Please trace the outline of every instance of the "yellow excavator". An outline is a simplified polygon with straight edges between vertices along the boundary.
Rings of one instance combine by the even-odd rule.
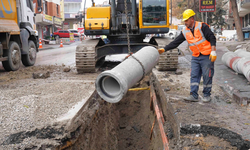
[[[100,38],[84,40],[81,44],[77,46],[76,51],[76,64],[77,72],[80,73],[96,72],[96,69],[99,63],[104,59],[106,55],[127,53],[130,54],[134,53],[140,49],[145,46],[153,46],[157,48],[166,45],[166,39],[160,38],[151,37],[149,42],[144,42],[146,35],[157,35],[164,34],[169,32],[169,0],[139,0],[139,4],[134,0],[110,0],[108,5],[100,7],[95,7],[95,4],[92,0],[92,7],[87,8],[86,13],[84,20],[84,33],[89,36],[106,35],[108,42],[104,41]],[[163,55],[160,57],[167,57],[172,55],[166,54],[168,55]],[[161,64],[163,68],[166,63]],[[177,54],[178,56],[178,52],[174,52],[174,55]],[[164,58],[160,60],[166,61]]]

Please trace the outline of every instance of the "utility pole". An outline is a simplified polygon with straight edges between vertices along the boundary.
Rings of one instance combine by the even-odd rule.
[[[230,1],[232,5],[233,16],[234,18],[236,30],[238,39],[238,41],[242,41],[244,40],[243,35],[242,29],[241,27],[239,15],[237,5],[236,0],[230,0]]]
[[[206,13],[206,24],[207,22],[207,11]]]
[[[206,22],[204,20],[204,16],[203,12],[201,12],[202,22]]]

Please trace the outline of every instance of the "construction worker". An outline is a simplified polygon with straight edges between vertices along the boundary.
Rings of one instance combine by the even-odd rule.
[[[198,98],[198,92],[201,76],[203,76],[203,95],[202,102],[211,102],[211,96],[212,80],[214,73],[214,62],[216,59],[216,39],[213,33],[207,24],[202,22],[195,21],[194,17],[196,13],[191,9],[186,9],[183,14],[183,21],[185,22],[185,26],[182,31],[180,35],[173,41],[164,48],[159,49],[160,54],[164,52],[175,48],[179,46],[183,41],[187,40],[187,41],[192,52],[191,69],[191,76],[190,83],[191,81],[190,90],[190,95],[183,100],[195,102],[199,101]]]

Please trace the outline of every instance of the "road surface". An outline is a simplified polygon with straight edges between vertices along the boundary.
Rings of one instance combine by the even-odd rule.
[[[63,49],[58,46],[60,45],[54,45],[50,47],[54,47],[53,48],[45,50],[42,50],[37,53],[37,58],[36,62],[34,66],[45,65],[61,65],[63,64],[71,67],[75,65],[75,51],[78,44],[80,44],[80,42],[79,41],[68,45],[64,45]],[[2,65],[2,63],[0,63],[0,72],[6,72],[4,69]],[[21,65],[20,69],[21,68],[23,68],[26,66]]]

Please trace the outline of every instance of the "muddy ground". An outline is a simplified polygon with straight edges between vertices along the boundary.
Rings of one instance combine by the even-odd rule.
[[[11,146],[16,149],[23,149],[27,146],[32,145],[42,145],[48,141],[40,140],[55,135],[48,135],[53,133],[53,127],[58,129],[58,135],[63,136],[62,130],[60,128],[65,126],[68,118],[70,118],[69,110],[74,110],[74,107],[79,103],[83,101],[91,95],[94,90],[94,82],[97,74],[86,75],[78,75],[75,69],[64,66],[32,66],[34,67],[21,68],[20,70],[13,72],[0,72],[0,111],[1,109],[0,118],[0,149],[10,149],[5,147]],[[58,144],[54,141],[50,141],[54,145]],[[35,137],[40,134],[39,138]]]
[[[125,98],[115,104],[111,104],[104,101],[97,95],[91,98],[87,107],[82,114],[89,120],[81,121],[82,125],[77,126],[74,132],[67,131],[67,120],[62,115],[67,113],[77,103],[92,94],[88,91],[94,91],[94,82],[98,73],[78,75],[75,69],[64,66],[39,66],[20,69],[15,72],[1,72],[0,77],[0,106],[1,112],[0,116],[1,120],[0,125],[0,149],[87,149],[95,150],[104,149],[117,149],[121,150],[148,149],[162,149],[162,144],[157,119],[152,134],[152,138],[150,141],[151,128],[155,118],[155,114],[150,108],[150,96],[149,91],[128,92]],[[214,86],[212,96],[216,98],[211,104],[195,103],[185,103],[182,98],[189,94],[189,68],[181,69],[182,74],[177,75],[174,71],[164,72],[158,72],[159,80],[167,99],[174,109],[174,113],[168,115],[176,115],[183,127],[190,124],[200,124],[226,128],[232,131],[237,131],[228,124],[229,121],[235,121],[218,108],[220,104],[229,112],[233,108],[241,113],[248,113],[247,109],[243,112],[235,105],[231,107],[233,102],[228,95],[222,91],[220,86]],[[181,149],[237,149],[237,145],[233,145],[231,141],[223,137],[217,136],[210,133],[199,132],[194,130],[190,131],[184,128],[185,133],[181,134],[180,139],[174,136],[169,137],[170,149],[178,150]],[[134,87],[143,87],[148,86],[148,77]],[[172,130],[166,130],[166,134],[170,135]],[[241,120],[240,123],[247,123],[247,120]],[[211,107],[214,111],[206,110]],[[111,68],[107,66],[103,70]],[[217,111],[224,113],[217,114]],[[237,117],[237,112],[233,117]],[[220,120],[221,116],[225,120]]]

